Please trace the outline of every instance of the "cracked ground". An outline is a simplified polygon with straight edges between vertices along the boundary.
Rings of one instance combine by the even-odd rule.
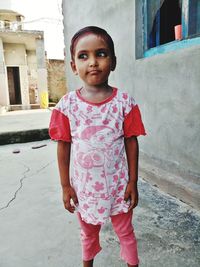
[[[79,241],[79,227],[75,215],[71,215],[64,210],[61,197],[56,159],[56,143],[50,141],[0,146],[0,263],[0,267],[81,267],[81,249]],[[135,209],[134,222],[138,245],[141,267],[177,267],[200,267],[200,214],[189,206],[163,193],[157,188],[151,186],[140,178],[139,183],[139,189],[140,197],[139,206]],[[120,267],[127,266],[119,259],[119,243],[109,223],[103,227],[101,234],[101,243],[103,250],[96,258],[95,267]],[[32,146],[39,146],[43,144],[47,145],[33,150]],[[18,149],[20,153],[12,153]]]

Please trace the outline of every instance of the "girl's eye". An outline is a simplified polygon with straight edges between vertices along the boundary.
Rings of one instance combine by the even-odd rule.
[[[107,53],[104,51],[99,51],[98,53],[97,51],[97,56],[100,57],[107,57]]]
[[[87,59],[88,58],[87,54],[83,53],[81,54],[79,54],[78,57],[80,59]]]

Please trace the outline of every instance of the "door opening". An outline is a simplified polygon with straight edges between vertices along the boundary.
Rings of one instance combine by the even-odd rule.
[[[10,103],[11,105],[22,104],[21,99],[21,93],[20,82],[19,67],[7,67],[8,84],[9,92]]]

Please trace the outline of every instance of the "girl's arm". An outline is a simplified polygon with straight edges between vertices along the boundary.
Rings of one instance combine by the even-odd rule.
[[[71,201],[72,199],[75,205],[78,204],[78,200],[75,192],[73,188],[70,183],[69,171],[70,167],[70,157],[71,143],[62,141],[58,141],[57,150],[58,166],[59,168],[60,178],[63,194],[63,202],[65,207],[69,212],[73,213],[75,209],[74,205],[72,205]]]
[[[129,198],[131,202],[130,205],[129,210],[131,210],[137,206],[138,202],[138,191],[137,187],[138,175],[138,160],[139,148],[137,138],[136,136],[132,136],[132,137],[124,139],[125,147],[127,158],[128,167],[129,173],[129,179],[125,193],[125,194],[124,198],[127,202]]]

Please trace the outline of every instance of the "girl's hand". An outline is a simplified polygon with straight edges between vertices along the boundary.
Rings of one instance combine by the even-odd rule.
[[[137,183],[129,181],[126,188],[124,198],[125,202],[126,201],[130,200],[130,205],[128,211],[132,210],[133,209],[137,206],[138,202],[138,194]]]
[[[65,209],[67,209],[70,213],[74,213],[75,209],[75,207],[78,203],[78,200],[74,189],[72,188],[74,187],[69,186],[68,187],[64,187],[63,190],[63,201]]]

